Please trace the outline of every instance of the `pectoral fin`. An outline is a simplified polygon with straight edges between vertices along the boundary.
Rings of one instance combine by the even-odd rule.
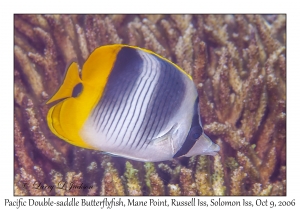
[[[165,143],[167,141],[171,141],[172,139],[173,134],[176,133],[176,132],[178,128],[178,123],[176,123],[176,124],[172,126],[170,130],[169,130],[164,134],[160,136],[153,139],[151,139],[150,144],[151,145],[161,145]]]

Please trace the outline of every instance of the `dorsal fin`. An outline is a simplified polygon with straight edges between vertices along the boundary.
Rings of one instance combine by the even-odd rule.
[[[45,103],[48,104],[61,99],[72,97],[72,93],[74,88],[77,84],[81,82],[81,80],[79,76],[79,73],[77,63],[73,62],[72,62],[67,71],[65,75],[64,80],[58,91]]]

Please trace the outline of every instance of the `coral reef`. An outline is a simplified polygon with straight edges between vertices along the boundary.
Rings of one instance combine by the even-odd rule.
[[[286,15],[92,15],[51,15],[14,15],[14,55],[15,59],[14,72],[14,175],[14,195],[286,195],[286,54],[285,50],[286,34]],[[92,51],[99,46],[115,43],[122,43],[147,48],[170,59],[192,75],[199,92],[202,123],[206,132],[222,149],[216,156],[199,156],[156,163],[144,163],[106,155],[98,151],[84,149],[73,146],[55,137],[47,128],[45,117],[49,108],[45,102],[58,88],[63,78],[65,70],[72,61],[77,61],[81,67],[85,60]]]

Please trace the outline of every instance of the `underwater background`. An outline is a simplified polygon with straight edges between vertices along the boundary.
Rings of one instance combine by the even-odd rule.
[[[286,195],[286,15],[119,15],[33,15],[14,15],[14,195]],[[78,62],[81,67],[91,52],[99,46],[117,43],[133,45],[151,50],[169,59],[181,67],[192,76],[199,92],[201,118],[206,134],[222,148],[216,156],[198,156],[154,163],[145,163],[107,155],[100,152],[75,147],[56,137],[50,131],[46,123],[46,115],[49,108],[45,103],[58,89],[63,79],[65,71],[72,61]],[[85,186],[84,189],[71,188],[72,184],[78,186]],[[56,187],[52,190],[46,187],[52,185],[65,187]]]

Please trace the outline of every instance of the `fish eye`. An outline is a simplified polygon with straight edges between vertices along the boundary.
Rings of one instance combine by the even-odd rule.
[[[198,139],[200,137],[200,133],[198,132],[194,133],[192,135],[194,139]]]
[[[190,131],[190,135],[189,133],[190,138],[192,138],[194,140],[198,139],[201,135],[203,131],[201,127],[202,126],[195,126],[191,128]]]
[[[79,83],[73,88],[72,97],[76,97],[79,96],[83,89],[83,87],[82,83]]]

